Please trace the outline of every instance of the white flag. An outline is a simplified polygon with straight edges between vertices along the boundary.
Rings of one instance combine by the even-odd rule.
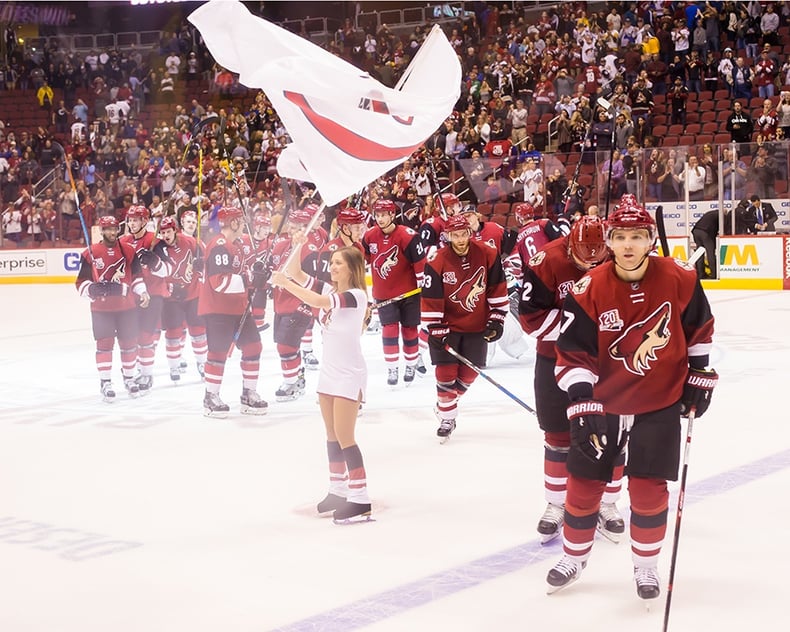
[[[439,27],[435,26],[407,69],[397,89],[388,88],[361,70],[302,38],[250,14],[241,3],[213,0],[192,13],[189,19],[200,31],[211,53],[220,64],[239,74],[243,85],[264,89],[293,140],[291,147],[327,204],[334,204],[356,192],[405,159],[435,131],[452,111],[460,92],[461,68],[455,53]]]

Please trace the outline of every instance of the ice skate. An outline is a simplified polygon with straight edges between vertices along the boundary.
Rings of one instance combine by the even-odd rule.
[[[116,394],[113,387],[111,380],[101,380],[101,384],[100,388],[102,396],[104,402],[111,403],[115,400]]]
[[[619,512],[615,503],[601,503],[598,516],[597,529],[604,537],[615,543],[619,543],[621,535],[625,532],[624,520]]]
[[[396,386],[398,383],[398,367],[387,368],[387,384],[390,386]]]
[[[179,382],[181,378],[181,374],[182,372],[179,367],[175,367],[170,369],[170,377],[171,381],[175,384]]]
[[[412,365],[413,366],[406,366],[405,369],[403,378],[404,382],[407,386],[411,384],[414,380],[416,371],[416,367]]]
[[[140,395],[139,388],[135,378],[129,377],[124,377],[124,386],[128,393],[131,398],[135,398]]]
[[[260,398],[256,390],[244,388],[240,400],[241,404],[240,411],[242,414],[253,415],[262,415],[267,413],[268,405],[266,401]]]
[[[658,598],[660,594],[660,580],[656,569],[634,566],[634,577],[638,596],[642,599],[649,600]]]
[[[150,375],[141,375],[143,374],[137,376],[136,381],[139,391],[140,395],[147,395],[150,391],[152,387],[153,381],[153,377]]]
[[[551,594],[560,590],[570,585],[578,579],[582,571],[586,566],[586,562],[580,562],[564,554],[559,562],[547,573],[547,582],[549,586],[547,590],[547,594]]]
[[[302,354],[302,358],[303,366],[309,370],[319,370],[319,361],[315,356],[312,351],[303,351]]]
[[[223,418],[227,417],[229,413],[229,406],[222,401],[218,393],[212,393],[206,390],[204,397],[203,405],[204,407],[204,416],[208,417]]]
[[[178,369],[181,374],[185,374],[187,372],[188,364],[185,360],[181,360],[179,364],[179,365]]]
[[[344,525],[372,521],[371,514],[371,503],[357,503],[346,500],[343,505],[334,511],[333,518],[335,524]]]
[[[346,498],[329,492],[324,499],[317,504],[317,511],[320,515],[327,514],[343,507],[346,503]]]
[[[417,372],[420,377],[424,377],[427,373],[427,369],[424,363],[421,355],[419,355],[417,360],[416,367],[415,366]]]
[[[437,430],[437,435],[440,439],[440,443],[443,444],[449,440],[452,433],[456,427],[456,423],[455,419],[441,419],[439,428]]]
[[[205,362],[197,362],[196,364],[198,372],[202,380],[203,379],[205,378]]]
[[[380,332],[381,328],[381,324],[378,317],[375,313],[371,318],[371,319],[366,329],[366,333],[371,334],[375,334]]]
[[[548,503],[545,511],[538,523],[537,530],[541,539],[541,544],[545,544],[551,541],[560,535],[564,521],[564,505],[559,505]]]
[[[300,389],[297,382],[292,383],[284,382],[275,392],[276,401],[281,402],[291,401],[296,399],[304,393],[304,388]]]

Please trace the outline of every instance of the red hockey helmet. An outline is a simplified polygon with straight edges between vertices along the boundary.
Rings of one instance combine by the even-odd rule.
[[[99,218],[98,223],[101,229],[112,227],[119,228],[119,223],[117,219],[114,215],[105,215],[100,217]]]
[[[308,213],[309,213],[311,218],[318,213],[323,212],[320,206],[314,203],[309,203],[305,205],[303,210]]]
[[[144,206],[140,205],[133,205],[127,210],[126,215],[127,220],[131,218],[137,218],[147,222],[150,218],[150,214],[148,209]]]
[[[445,224],[444,231],[448,234],[451,232],[459,230],[467,230],[471,231],[471,226],[465,214],[460,214],[449,217]]]
[[[312,219],[314,214],[309,210],[313,205],[307,205],[306,207],[301,209],[296,208],[292,208],[287,218],[289,223],[293,225],[298,225],[307,226]]]
[[[171,228],[177,231],[178,228],[176,219],[174,215],[170,215],[163,218],[160,222],[159,226],[159,230],[162,231]]]
[[[534,219],[535,211],[533,205],[527,202],[522,202],[514,205],[513,211],[517,221],[521,225],[522,225]]]
[[[364,212],[351,208],[347,208],[339,211],[336,218],[338,226],[361,224],[365,224],[367,219]]]
[[[468,204],[464,204],[460,211],[460,214],[474,213],[475,214],[477,213],[477,209],[476,205],[471,203],[466,203]]]
[[[623,204],[621,201],[606,221],[607,228],[606,233],[607,242],[610,238],[612,233],[615,229],[644,229],[648,230],[651,240],[655,242],[656,234],[656,223],[652,216],[640,204]]]
[[[221,226],[228,226],[233,219],[240,219],[243,217],[243,213],[240,208],[232,206],[222,206],[217,213],[217,218]]]
[[[573,224],[569,237],[569,248],[574,257],[583,263],[592,267],[600,264],[607,258],[608,254],[605,238],[605,225],[602,219],[596,216],[584,216]]]
[[[259,212],[254,215],[253,220],[253,228],[266,227],[271,227],[272,223],[270,215],[266,213]]]
[[[381,198],[383,199],[379,199],[374,203],[372,211],[374,215],[378,213],[389,213],[393,215],[396,215],[398,211],[396,204],[391,200]]]
[[[440,209],[442,205],[447,213],[452,215],[458,212],[460,209],[461,204],[458,198],[455,194],[451,193],[442,193],[440,197],[440,202],[438,205]]]

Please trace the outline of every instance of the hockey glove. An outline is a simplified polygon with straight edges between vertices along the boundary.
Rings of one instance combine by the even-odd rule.
[[[202,257],[197,257],[193,259],[192,268],[194,273],[202,273],[204,269],[205,262]]]
[[[438,350],[444,350],[447,337],[450,333],[449,327],[445,324],[434,324],[427,327],[429,335],[428,342],[431,347]]]
[[[108,288],[109,283],[105,281],[91,283],[88,289],[88,294],[91,299],[96,299],[101,298],[107,296]]]
[[[594,400],[581,400],[572,403],[567,409],[567,414],[570,424],[571,445],[579,449],[583,455],[593,462],[599,462],[604,453],[607,442],[607,420],[602,403]]]
[[[262,262],[258,261],[253,264],[251,276],[251,287],[258,289],[264,289],[271,275],[271,270]]]
[[[711,397],[718,380],[718,375],[714,369],[707,370],[703,369],[689,368],[685,385],[681,401],[681,416],[687,417],[691,409],[695,409],[695,418],[701,417],[709,407]]]
[[[500,311],[492,311],[489,317],[483,337],[487,343],[494,342],[498,340],[502,337],[505,317],[505,313]]]
[[[117,282],[106,282],[106,296],[126,296],[128,290],[128,286],[126,284]]]
[[[143,266],[154,268],[158,267],[160,260],[158,256],[150,250],[144,248],[137,252],[137,257],[140,262]]]

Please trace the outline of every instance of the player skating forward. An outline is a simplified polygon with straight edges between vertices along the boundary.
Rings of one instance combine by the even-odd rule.
[[[538,524],[537,530],[544,544],[560,535],[563,522],[567,482],[567,460],[570,443],[569,423],[566,414],[569,401],[566,393],[558,387],[554,376],[555,362],[555,344],[560,330],[563,302],[573,284],[589,270],[609,258],[609,254],[605,242],[605,225],[599,217],[584,216],[573,225],[570,235],[551,242],[529,259],[523,271],[523,287],[519,303],[519,319],[524,330],[538,340],[534,378],[535,399],[539,426],[544,432],[544,484],[547,507]],[[622,482],[624,455],[619,455],[615,461],[612,481],[608,484],[603,496],[598,525],[602,533],[617,542],[625,527],[616,505]]]
[[[255,213],[253,217],[252,236],[243,235],[242,239],[245,244],[245,266],[252,272],[268,274],[271,265],[269,261],[273,244],[275,237],[272,233],[272,223],[270,215],[266,212],[260,211]],[[259,331],[263,331],[269,327],[265,322],[265,314],[268,298],[268,288],[252,293],[250,298],[253,318]]]
[[[236,207],[221,207],[216,215],[220,224],[220,233],[211,240],[206,247],[205,270],[205,279],[200,288],[198,303],[198,314],[203,317],[206,325],[208,351],[205,372],[206,389],[203,403],[205,416],[226,417],[231,409],[219,397],[229,350],[234,342],[234,336],[238,333],[238,338],[235,342],[241,352],[242,389],[240,413],[258,415],[266,413],[268,405],[256,392],[262,347],[259,333],[252,318],[242,318],[248,307],[248,286],[244,278],[242,243],[240,239],[244,226],[242,210]],[[267,279],[264,275],[253,276],[249,285],[253,288],[263,288]]]
[[[378,311],[382,329],[382,340],[384,357],[387,368],[387,385],[394,386],[398,384],[399,336],[402,340],[405,367],[403,380],[407,385],[414,381],[419,354],[418,337],[418,326],[420,322],[420,301],[418,290],[423,278],[424,254],[423,246],[416,232],[409,228],[395,223],[398,208],[391,200],[381,199],[374,203],[373,214],[376,224],[365,233],[362,242],[366,257],[371,266],[372,292],[374,299],[380,302],[407,294],[412,294],[383,306]]]
[[[199,273],[194,269],[194,263],[199,255],[199,248],[195,238],[178,232],[175,216],[167,216],[160,221],[159,230],[168,260],[169,274],[166,278],[169,296],[165,297],[162,312],[162,326],[165,331],[165,344],[171,380],[175,383],[181,380],[181,356],[182,344],[181,340],[185,322],[190,337],[198,371],[202,378],[204,374],[207,352],[207,340],[204,319],[198,316],[198,298],[200,287]]]
[[[496,250],[482,242],[472,241],[469,223],[464,215],[455,215],[445,223],[445,236],[450,246],[433,252],[426,260],[424,284],[422,294],[422,317],[428,329],[432,361],[434,365],[437,390],[436,414],[441,422],[436,434],[445,441],[455,429],[458,401],[476,379],[477,373],[445,350],[445,345],[449,345],[473,364],[480,366],[485,362],[487,343],[495,341],[503,334],[503,323],[508,306],[507,290],[502,265]]]
[[[98,218],[103,240],[90,246],[82,253],[76,285],[80,295],[90,299],[93,335],[96,342],[96,362],[100,380],[100,390],[105,401],[112,402],[116,396],[112,381],[112,359],[114,342],[117,337],[120,352],[121,368],[124,385],[131,397],[139,395],[139,388],[135,380],[137,357],[137,303],[143,308],[148,308],[150,298],[143,280],[141,266],[132,249],[122,246],[118,240],[119,226],[115,216],[108,215]]]
[[[359,406],[365,397],[367,370],[360,339],[364,329],[367,310],[367,298],[364,257],[358,247],[350,246],[332,251],[329,268],[331,283],[326,283],[304,273],[297,256],[292,260],[286,273],[275,272],[272,276],[272,284],[288,292],[310,306],[320,308],[319,322],[322,328],[323,357],[317,390],[321,412],[326,429],[330,479],[329,494],[316,506],[319,513],[332,512],[336,523],[369,518],[371,505],[367,490],[365,466],[354,433]],[[304,247],[304,234],[294,235],[295,247]]]
[[[559,387],[568,393],[571,444],[567,464],[569,473],[563,532],[563,558],[548,572],[549,593],[575,582],[586,565],[592,549],[602,494],[612,475],[615,460],[628,444],[626,470],[631,509],[630,534],[636,590],[643,600],[659,597],[658,559],[667,524],[668,497],[667,480],[677,480],[680,448],[680,417],[694,408],[698,418],[706,411],[718,376],[706,368],[712,341],[714,318],[693,266],[679,260],[649,256],[657,239],[655,222],[642,206],[620,203],[607,222],[607,243],[613,258],[590,271],[575,284],[565,300],[562,327],[557,343],[556,379]]]

